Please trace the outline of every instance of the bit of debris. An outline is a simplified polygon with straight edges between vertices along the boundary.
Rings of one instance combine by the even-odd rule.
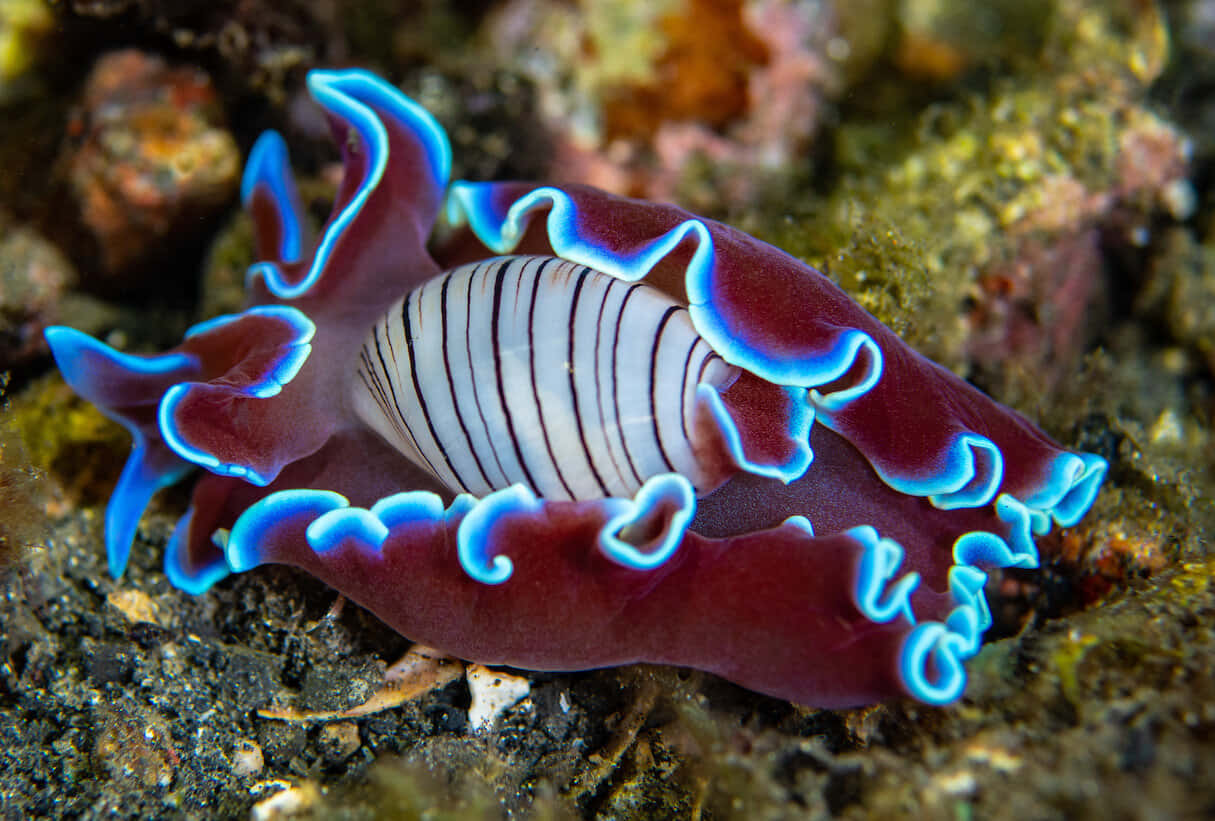
[[[144,592],[133,589],[124,589],[111,592],[106,599],[107,603],[116,609],[132,624],[149,624],[157,626],[163,626],[158,607],[154,601]]]
[[[483,732],[491,729],[496,719],[530,693],[530,681],[525,678],[493,670],[478,664],[471,664],[465,672],[471,694],[471,703],[469,709],[469,723],[476,732]]]
[[[302,711],[289,707],[281,708],[273,707],[260,709],[256,712],[260,717],[295,722],[322,722],[348,720],[391,709],[444,685],[459,677],[463,669],[460,662],[429,647],[414,645],[404,657],[386,670],[381,689],[363,703],[349,709],[332,711]]]

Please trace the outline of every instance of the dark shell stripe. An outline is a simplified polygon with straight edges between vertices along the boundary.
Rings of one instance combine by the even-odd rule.
[[[592,403],[578,391],[574,367],[567,369],[569,394],[573,397],[574,413],[578,437],[582,444],[584,456],[589,466],[596,484],[603,496],[611,495],[607,485],[587,442],[587,429],[583,419],[585,413],[598,408],[598,403]],[[571,317],[571,329],[568,337],[567,362],[576,362],[583,351],[590,351],[593,357],[594,347],[587,348],[586,330],[588,323],[585,315],[579,308],[583,287],[592,269],[583,265],[574,286],[570,311]]]
[[[477,412],[477,424],[472,427],[473,435],[478,440],[470,444],[476,454],[489,454],[496,469],[496,481],[487,477],[487,487],[501,487],[509,485],[508,475],[493,441],[486,412],[492,398],[489,394],[488,383],[483,372],[487,369],[475,367],[477,362],[490,362],[492,354],[488,350],[478,355],[474,347],[474,339],[478,345],[491,346],[493,341],[481,331],[484,326],[478,326],[478,333],[473,335],[473,305],[482,308],[489,303],[484,298],[484,277],[478,283],[471,277],[463,277],[466,296],[465,311],[463,320],[465,343],[464,355],[468,362],[463,374],[461,395],[472,395]],[[458,408],[460,403],[453,402]]]
[[[456,418],[467,446],[474,460],[478,476],[484,486],[490,486],[490,480],[480,457],[476,450],[472,448],[472,437],[463,412],[457,399],[456,390],[451,362],[450,334],[452,330],[448,318],[451,277],[443,277],[440,294],[441,322],[443,343],[442,350],[444,367],[448,385],[450,401],[456,410]],[[468,328],[465,327],[464,340],[468,340]],[[471,359],[469,365],[471,369]]]
[[[361,417],[382,436],[451,489],[482,496],[519,482],[548,499],[585,499],[633,495],[649,476],[680,472],[698,488],[711,481],[699,464],[691,438],[698,384],[723,385],[733,371],[694,330],[686,309],[655,289],[642,284],[628,284],[590,268],[551,257],[499,257],[452,270],[409,293],[374,326],[360,355],[354,402]]]

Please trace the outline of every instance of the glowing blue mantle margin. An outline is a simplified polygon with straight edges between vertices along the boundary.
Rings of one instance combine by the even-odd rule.
[[[162,377],[166,379],[185,379],[197,377],[200,366],[196,357],[184,352],[142,356],[122,353],[82,332],[66,327],[54,326],[46,329],[44,334],[56,362],[65,380],[80,396],[94,403],[103,414],[122,425],[132,435],[133,445],[120,477],[107,505],[104,533],[109,572],[116,578],[124,573],[140,518],[151,499],[158,491],[180,481],[193,467],[158,443],[151,443],[138,422],[110,409],[102,399],[107,388],[107,374]]]
[[[809,445],[811,428],[815,418],[814,408],[805,400],[806,390],[801,388],[784,388],[794,409],[788,421],[787,440],[793,447],[789,458],[784,464],[772,464],[754,461],[747,456],[737,424],[727,409],[720,393],[710,385],[698,384],[696,391],[697,400],[707,408],[715,422],[730,457],[739,468],[751,474],[777,479],[787,484],[803,476],[812,463],[813,454]]]
[[[329,223],[322,235],[307,272],[296,285],[288,282],[279,266],[271,261],[253,264],[246,273],[246,283],[260,277],[273,295],[283,299],[296,299],[311,289],[320,278],[339,239],[362,209],[382,179],[388,164],[389,145],[388,132],[376,109],[380,109],[416,138],[426,153],[432,185],[440,191],[446,187],[451,170],[451,147],[445,132],[428,112],[384,80],[364,70],[353,69],[340,71],[310,71],[307,78],[308,88],[313,97],[325,110],[351,127],[360,138],[360,150],[366,151],[366,171],[351,199]],[[276,183],[279,174],[287,174],[286,150],[278,151],[271,136],[270,143],[253,156],[259,162],[249,170],[243,183],[244,193],[248,196],[258,181],[266,181],[281,222],[286,226],[296,220],[295,205],[290,197],[291,189]]]
[[[407,491],[383,498],[368,509],[350,506],[347,498],[333,491],[309,489],[282,490],[267,496],[243,512],[229,533],[219,532],[214,538],[232,572],[241,572],[263,563],[262,548],[272,540],[273,531],[285,520],[306,521],[305,539],[316,553],[326,553],[348,539],[362,549],[378,552],[394,529],[419,525],[444,526],[457,519],[457,553],[462,567],[469,577],[484,584],[500,584],[512,577],[514,566],[509,556],[494,552],[492,530],[505,516],[542,514],[544,504],[525,486],[517,484],[479,499],[463,493],[445,508],[439,496],[427,491]],[[695,492],[687,479],[677,474],[664,474],[647,480],[634,499],[611,498],[583,504],[601,504],[606,519],[596,544],[605,557],[622,566],[648,571],[666,563],[679,547],[696,510]],[[629,527],[655,516],[666,516],[661,534],[643,551],[622,536]],[[227,573],[208,570],[204,577],[187,580],[178,563],[175,583],[193,592],[201,592]]]
[[[242,393],[251,398],[266,399],[277,395],[298,373],[310,355],[312,341],[316,329],[314,323],[300,311],[290,306],[255,306],[240,314],[219,316],[196,325],[187,331],[186,339],[213,330],[248,316],[269,317],[288,324],[294,330],[294,339],[285,348],[280,358],[262,380],[245,388]],[[197,383],[183,382],[172,386],[163,394],[157,410],[158,427],[165,442],[179,457],[219,475],[236,477],[262,487],[273,481],[274,476],[263,476],[250,466],[222,461],[212,454],[191,446],[181,435],[175,420],[176,408]]]
[[[268,130],[258,137],[249,155],[242,180],[241,196],[242,204],[247,211],[251,210],[254,194],[259,186],[264,186],[274,207],[282,236],[277,250],[278,258],[287,263],[298,262],[303,251],[303,219],[302,206],[293,175],[290,170],[286,145],[282,137],[276,131]]]
[[[907,573],[892,583],[903,557],[902,548],[894,541],[880,537],[872,527],[857,527],[846,532],[865,547],[858,569],[854,600],[859,610],[874,622],[882,623],[901,618],[914,627],[904,642],[899,661],[899,677],[910,694],[927,703],[944,706],[960,697],[967,683],[964,662],[980,650],[982,634],[992,625],[991,613],[983,591],[988,577],[984,568],[1036,568],[1040,561],[1033,537],[1049,532],[1051,517],[1047,512],[1030,507],[1008,494],[1000,494],[995,503],[998,518],[1009,526],[1009,537],[977,530],[959,537],[953,547],[954,566],[948,572],[948,585],[953,606],[943,622],[929,621],[917,622],[909,600],[919,581],[918,573]]]
[[[123,425],[133,437],[133,447],[106,508],[105,539],[109,572],[116,578],[123,575],[142,514],[156,492],[184,478],[195,465],[263,484],[269,481],[246,466],[227,464],[186,444],[173,421],[173,412],[183,396],[202,375],[198,357],[186,352],[146,355],[124,354],[75,329],[56,326],[45,329],[45,336],[65,380],[81,396],[94,403],[104,415]],[[241,314],[220,316],[195,325],[186,332],[186,339],[220,328],[247,315],[269,317],[292,327],[295,337],[262,380],[245,388],[245,394],[255,399],[275,396],[293,379],[308,358],[315,326],[307,317],[291,306],[257,306]],[[156,408],[157,430],[161,441],[150,441],[140,422],[108,407],[105,397],[113,379],[161,377],[167,386]],[[166,573],[177,586],[192,592],[201,592],[227,574],[227,568],[217,565],[202,571],[206,578],[201,580],[185,570],[180,544],[193,512],[188,512],[178,525],[166,556]]]

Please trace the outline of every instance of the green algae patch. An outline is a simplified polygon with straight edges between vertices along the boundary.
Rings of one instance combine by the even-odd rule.
[[[131,446],[130,436],[121,426],[105,417],[90,403],[76,396],[58,374],[54,373],[35,381],[13,400],[7,417],[8,423],[25,444],[30,462],[43,468],[58,481],[69,494],[79,498],[82,502],[92,504],[107,498],[121,470]]]
[[[25,549],[32,546],[44,537],[47,530],[46,514],[42,503],[46,493],[42,474],[30,460],[22,436],[13,428],[6,401],[0,411],[0,510],[3,514],[0,518],[0,568],[6,566]],[[0,397],[7,384],[7,374],[0,374]]]

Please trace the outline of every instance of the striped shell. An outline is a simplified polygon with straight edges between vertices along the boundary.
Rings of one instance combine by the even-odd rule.
[[[697,490],[709,490],[723,477],[709,466],[714,445],[696,394],[699,383],[723,390],[737,375],[695,331],[686,308],[651,286],[627,282],[590,268],[552,257],[505,256],[459,267],[425,283],[401,299],[374,325],[361,350],[354,404],[361,418],[403,453],[451,489],[480,496],[521,482],[543,498],[573,500],[633,495],[650,476],[674,472],[684,475]]]

